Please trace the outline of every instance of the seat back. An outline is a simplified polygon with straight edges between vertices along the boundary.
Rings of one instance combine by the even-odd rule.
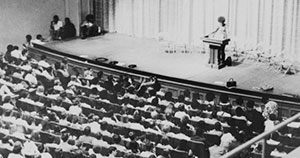
[[[207,148],[206,148],[204,143],[199,141],[189,141],[189,146],[193,153],[195,155],[202,158],[208,158],[208,153],[209,155],[208,151],[209,152]]]
[[[7,158],[9,154],[10,152],[11,154],[11,151],[7,149],[4,148],[0,148],[0,154],[4,157],[2,158]]]
[[[175,150],[171,150],[170,152],[171,158],[188,158],[188,153],[184,151]]]

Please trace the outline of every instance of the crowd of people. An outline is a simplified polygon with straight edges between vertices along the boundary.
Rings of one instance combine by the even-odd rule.
[[[54,40],[59,40],[71,38],[76,37],[76,30],[75,26],[70,20],[70,18],[66,17],[64,23],[60,20],[58,15],[54,15],[53,18],[53,19],[50,24],[50,35],[53,41]]]
[[[276,124],[282,120],[278,115],[277,103],[264,97],[261,104],[250,100],[246,102],[241,97],[231,101],[226,93],[217,97],[212,93],[207,93],[203,99],[199,93],[186,90],[175,98],[171,92],[165,92],[157,78],[152,77],[136,79],[128,75],[121,76],[105,75],[102,71],[96,72],[90,68],[85,68],[83,72],[71,67],[66,57],[62,61],[50,62],[46,55],[39,56],[28,52],[26,48],[30,46],[31,36],[26,36],[27,41],[22,51],[16,46],[8,45],[6,52],[0,59],[0,86],[1,106],[0,115],[1,139],[0,148],[8,151],[7,158],[22,158],[26,156],[46,158],[54,157],[51,148],[61,156],[68,153],[76,157],[85,157],[98,158],[107,157],[111,158],[115,157],[170,158],[173,152],[185,155],[190,158],[201,157],[217,158],[241,144],[261,133],[272,129]],[[282,145],[278,140],[278,136],[288,133],[278,132],[270,137],[269,144],[276,144],[276,148],[272,154],[283,155]],[[53,35],[58,38],[56,30],[63,26],[56,15],[53,21]],[[39,107],[38,110],[29,111],[25,107],[25,103],[32,104]],[[45,142],[40,140],[42,132],[53,135]],[[200,148],[192,148],[189,144],[201,143],[203,151],[199,151]],[[259,142],[251,150],[259,153],[261,146]],[[81,134],[74,134],[68,127],[81,131]],[[88,113],[84,112],[85,108],[95,112]],[[105,104],[109,104],[108,108],[104,108]],[[91,101],[98,101],[93,105]],[[109,130],[110,125],[115,128]],[[129,131],[123,134],[126,128]],[[99,115],[99,111],[105,115]],[[105,148],[107,153],[103,155]],[[86,102],[84,98],[91,102]],[[15,137],[20,139],[14,140]]]

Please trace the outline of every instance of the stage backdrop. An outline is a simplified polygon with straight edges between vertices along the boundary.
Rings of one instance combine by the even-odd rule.
[[[163,38],[166,40],[195,45],[201,45],[201,37],[211,32],[217,28],[217,20],[218,16],[224,16],[226,21],[233,44],[240,48],[254,48],[258,45],[265,47],[271,48],[273,54],[277,54],[284,51],[287,56],[300,59],[300,0],[90,0],[92,5],[91,11],[95,14],[98,22],[103,28],[111,32],[117,32],[139,37],[154,38]]]

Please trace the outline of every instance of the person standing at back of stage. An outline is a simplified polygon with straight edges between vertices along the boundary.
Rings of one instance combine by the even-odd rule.
[[[63,26],[63,22],[59,20],[59,19],[58,15],[54,15],[50,25],[50,34],[53,40],[56,40],[61,39],[61,30]]]
[[[71,19],[67,17],[66,19],[65,17],[65,23],[63,27],[62,35],[62,39],[64,39],[71,38],[76,36],[76,29],[74,25],[70,20]]]

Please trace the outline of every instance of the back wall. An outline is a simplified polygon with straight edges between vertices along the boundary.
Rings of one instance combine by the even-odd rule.
[[[41,34],[44,36],[49,36],[49,32],[50,22],[52,19],[53,15],[57,14],[63,21],[66,14],[65,0],[1,0],[0,11],[0,22],[1,20],[0,29],[0,52],[5,52],[7,44],[19,45],[17,46],[21,47],[23,42],[24,44],[26,34],[31,34],[34,39],[37,34]]]

